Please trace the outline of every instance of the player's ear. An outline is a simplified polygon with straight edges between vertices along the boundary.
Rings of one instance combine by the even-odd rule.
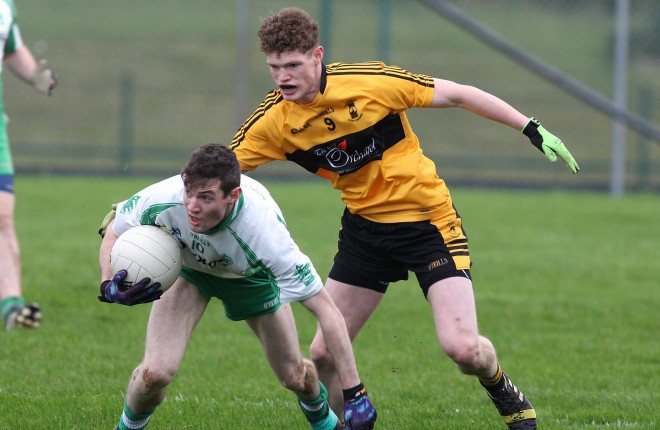
[[[242,190],[240,186],[239,186],[230,191],[229,195],[231,203],[232,203],[236,202],[242,193]]]
[[[313,55],[317,63],[321,63],[323,59],[324,51],[324,50],[323,46],[319,45],[318,45],[314,48],[313,49]]]

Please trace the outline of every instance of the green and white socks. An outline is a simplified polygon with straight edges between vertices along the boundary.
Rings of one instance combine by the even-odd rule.
[[[320,394],[318,398],[312,401],[306,400],[298,396],[298,401],[301,408],[313,430],[334,430],[336,427],[338,422],[338,418],[330,408],[327,401],[327,391],[323,384],[319,380]]]
[[[17,308],[22,308],[25,304],[25,300],[21,297],[8,297],[0,302],[0,311],[2,315],[3,321],[6,323],[7,318],[12,311]]]
[[[117,428],[120,430],[141,430],[146,427],[153,412],[145,413],[135,413],[131,411],[125,403],[124,404],[123,413],[122,413],[119,424]]]
[[[338,417],[330,408],[327,401],[327,391],[323,384],[319,380],[320,392],[319,397],[311,402],[298,396],[298,401],[301,408],[313,430],[335,430],[339,421]],[[117,430],[142,430],[146,427],[153,412],[147,413],[135,413],[129,409],[125,402],[123,410]]]

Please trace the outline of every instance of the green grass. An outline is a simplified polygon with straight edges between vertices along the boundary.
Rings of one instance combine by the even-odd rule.
[[[470,239],[481,332],[495,343],[502,365],[536,405],[542,429],[654,429],[660,424],[656,411],[660,345],[657,341],[660,267],[657,257],[657,215],[660,211],[660,200],[650,195],[631,195],[617,200],[599,194],[509,192],[455,188],[453,198],[465,221]],[[110,429],[117,422],[130,372],[141,359],[149,305],[127,308],[98,302],[97,227],[110,205],[153,181],[148,179],[21,177],[17,179],[17,223],[21,244],[26,299],[39,301],[44,310],[44,324],[40,330],[0,333],[0,429]],[[437,346],[430,311],[414,281],[395,283],[354,346],[361,374],[379,411],[378,429],[502,429],[498,416],[476,380],[461,375]],[[306,429],[293,395],[281,388],[268,367],[258,343],[245,324],[227,321],[218,302],[209,308],[192,339],[182,367],[150,426],[156,429]],[[279,182],[267,184],[282,207],[294,237],[313,260],[321,275],[326,275],[333,254],[342,206],[336,192],[320,181],[307,184]],[[295,308],[303,352],[307,350],[315,329],[314,320],[299,307]]]

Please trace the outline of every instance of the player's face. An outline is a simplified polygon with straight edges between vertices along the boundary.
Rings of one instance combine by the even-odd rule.
[[[274,53],[266,55],[266,60],[273,78],[276,84],[280,89],[285,100],[306,104],[310,103],[314,100],[318,93],[320,88],[321,70],[321,63],[323,56],[323,49],[320,45],[305,53],[295,51],[280,53]]]
[[[240,187],[235,188],[226,196],[220,188],[220,180],[212,180],[202,185],[194,187],[185,186],[183,200],[187,211],[189,224],[192,231],[198,233],[203,233],[208,231],[220,224],[230,213],[241,193]]]

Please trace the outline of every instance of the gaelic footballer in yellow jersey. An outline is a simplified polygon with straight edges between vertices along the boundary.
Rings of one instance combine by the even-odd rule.
[[[290,160],[319,176],[332,182],[333,187],[342,191],[342,198],[350,212],[374,221],[389,223],[430,219],[438,208],[450,208],[449,195],[443,180],[438,177],[434,162],[422,154],[417,137],[410,126],[404,110],[415,107],[429,107],[434,96],[434,80],[429,76],[411,73],[398,67],[387,66],[379,61],[353,64],[337,63],[323,66],[320,91],[313,103],[304,105],[284,100],[280,90],[272,91],[236,134],[231,146],[237,154],[243,170],[253,170],[258,166],[273,160]]]
[[[468,241],[444,181],[438,177],[434,163],[423,154],[404,111],[411,108],[459,108],[522,132],[551,162],[561,158],[575,174],[580,168],[561,141],[542,127],[538,121],[525,115],[501,99],[475,87],[411,72],[379,62],[323,64],[323,48],[318,42],[318,23],[300,8],[286,8],[263,19],[258,32],[261,48],[277,89],[269,94],[236,134],[231,145],[244,172],[274,160],[290,160],[332,183],[340,191],[347,208],[342,215],[336,253],[325,286],[344,317],[351,340],[355,339],[379,305],[391,283],[407,279],[413,273],[431,309],[440,347],[463,374],[476,376],[510,430],[536,430],[536,412],[532,405],[502,370],[493,344],[479,333],[470,267]],[[309,351],[320,377],[328,389],[328,401],[333,410],[340,411],[347,399],[359,403],[360,387],[347,391],[337,385],[338,367],[328,350],[323,334],[318,329]],[[371,425],[377,420],[375,412],[368,408],[356,408],[354,413]],[[348,419],[345,428],[354,429]]]

